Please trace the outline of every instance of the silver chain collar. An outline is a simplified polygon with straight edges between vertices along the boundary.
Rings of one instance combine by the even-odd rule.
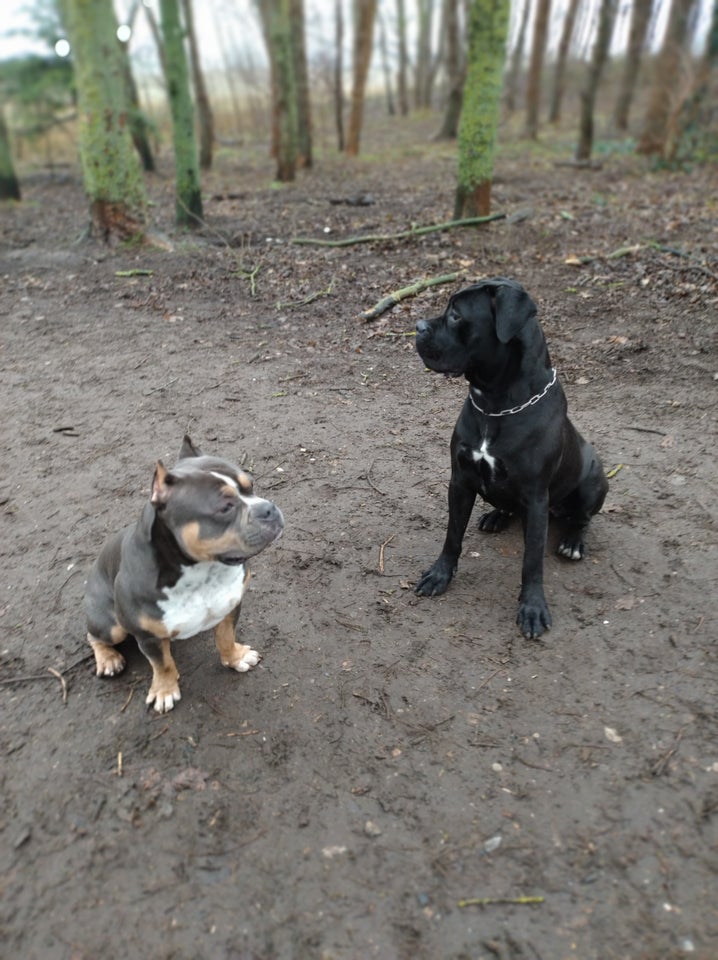
[[[482,409],[475,401],[472,395],[472,387],[469,391],[469,398],[474,408],[480,413],[485,416],[492,417],[498,417],[516,414],[533,405],[539,402],[556,382],[557,373],[556,368],[552,368],[552,378],[546,385],[541,393],[533,396],[527,401],[521,405],[495,412],[488,412]]]

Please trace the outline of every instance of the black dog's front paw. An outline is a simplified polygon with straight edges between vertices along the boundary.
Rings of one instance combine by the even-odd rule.
[[[523,634],[528,639],[537,639],[553,624],[546,600],[542,596],[520,600],[517,618],[517,623]]]
[[[431,568],[423,572],[415,588],[415,593],[421,596],[435,596],[444,593],[448,587],[455,572],[456,568],[456,563],[450,560],[444,559],[440,557]]]

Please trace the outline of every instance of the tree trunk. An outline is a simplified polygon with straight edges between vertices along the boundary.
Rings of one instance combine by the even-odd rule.
[[[435,139],[455,139],[458,134],[458,128],[463,98],[463,93],[466,71],[466,67],[462,53],[459,31],[458,0],[445,0],[444,13],[444,28],[446,48],[445,53],[445,63],[448,82],[448,93],[441,127],[437,134]]]
[[[16,199],[21,200],[20,186],[15,173],[7,128],[3,112],[0,107],[0,200]]]
[[[417,0],[418,26],[414,97],[414,104],[417,109],[426,109],[430,108],[433,68],[431,46],[431,42],[433,23],[434,0]]]
[[[685,46],[693,0],[672,0],[665,37],[657,62],[655,79],[652,86],[643,129],[637,148],[637,153],[648,154],[659,154],[663,152],[666,138],[669,117],[673,108],[675,91],[680,80],[680,70],[681,56]]]
[[[338,151],[343,153],[345,146],[343,115],[344,100],[343,85],[343,48],[344,28],[342,0],[335,0],[335,51],[334,74],[334,106],[337,135]]]
[[[175,161],[175,223],[182,226],[197,226],[203,214],[200,182],[194,124],[193,106],[190,94],[188,67],[184,44],[184,33],[180,19],[178,0],[160,0],[161,25],[165,58],[166,79],[172,123]]]
[[[92,228],[106,241],[116,237],[122,239],[143,234],[145,224],[146,198],[139,165],[131,139],[122,59],[116,37],[117,26],[111,0],[64,0],[63,13],[73,51],[73,63],[78,101],[78,139],[85,191],[89,199]]]
[[[391,72],[389,62],[386,32],[384,19],[379,13],[379,43],[381,56],[382,70],[384,80],[385,94],[387,106],[387,111],[390,116],[396,115],[396,108],[393,93]]]
[[[590,158],[593,144],[593,120],[595,101],[599,82],[607,57],[617,6],[617,0],[601,0],[598,28],[592,57],[587,71],[584,85],[581,95],[581,111],[579,140],[576,152],[576,160],[586,160]]]
[[[575,26],[577,14],[581,0],[570,0],[569,7],[564,19],[563,28],[558,50],[554,73],[554,78],[549,113],[549,122],[554,124],[559,122],[561,115],[561,109],[564,92],[564,85],[565,71],[571,40]]]
[[[538,0],[531,55],[528,71],[526,97],[527,112],[525,132],[527,136],[536,139],[538,132],[538,122],[540,106],[542,73],[547,40],[551,6],[551,0]]]
[[[353,156],[358,155],[363,115],[366,82],[371,58],[374,22],[377,6],[377,0],[355,0],[353,62],[353,78],[350,113],[345,152]]]
[[[397,78],[397,88],[400,114],[405,117],[409,112],[409,102],[407,77],[408,71],[408,55],[406,27],[405,0],[396,0],[397,6],[398,59]]]
[[[472,0],[468,17],[468,63],[463,106],[458,139],[458,171],[454,213],[454,218],[489,215],[495,146],[505,61],[509,14],[509,0]]]
[[[277,166],[276,178],[281,182],[289,182],[295,179],[299,153],[297,93],[295,69],[295,56],[292,41],[292,23],[290,13],[290,0],[259,0],[258,5],[263,21],[272,74],[273,118],[274,143]]]
[[[614,113],[614,123],[618,130],[626,131],[628,127],[629,112],[640,68],[643,51],[645,47],[648,29],[651,19],[653,0],[633,0],[631,8],[631,16],[628,41],[622,78]]]
[[[192,76],[199,127],[199,165],[202,170],[207,170],[211,168],[213,156],[214,136],[214,120],[199,54],[199,49],[194,22],[193,0],[182,0],[182,8],[186,25]]]
[[[312,151],[312,127],[309,77],[305,37],[305,23],[304,0],[290,0],[291,35],[297,104],[298,144],[298,157],[297,162],[299,167],[311,167],[313,162]]]
[[[512,53],[505,83],[505,100],[506,108],[511,114],[515,110],[517,94],[522,68],[526,34],[531,4],[531,0],[525,0],[521,17],[520,25],[517,37]]]

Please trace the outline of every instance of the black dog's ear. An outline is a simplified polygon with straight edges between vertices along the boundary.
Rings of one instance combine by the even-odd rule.
[[[180,459],[203,456],[198,447],[195,446],[188,434],[185,434],[179,456]]]
[[[518,336],[523,328],[536,316],[537,310],[536,306],[523,287],[512,281],[500,281],[494,286],[496,311],[496,333],[500,342],[505,343]]]

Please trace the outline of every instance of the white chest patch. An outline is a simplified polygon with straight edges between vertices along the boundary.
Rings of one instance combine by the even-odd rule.
[[[233,566],[215,562],[204,562],[182,568],[181,577],[173,587],[164,589],[164,598],[157,602],[163,614],[162,619],[171,636],[178,638],[188,638],[215,626],[241,602],[246,582],[246,570],[244,565]]]
[[[480,448],[472,450],[472,457],[475,463],[479,463],[482,460],[486,462],[490,470],[494,470],[496,466],[496,458],[490,454],[489,455],[487,442],[485,439]]]

